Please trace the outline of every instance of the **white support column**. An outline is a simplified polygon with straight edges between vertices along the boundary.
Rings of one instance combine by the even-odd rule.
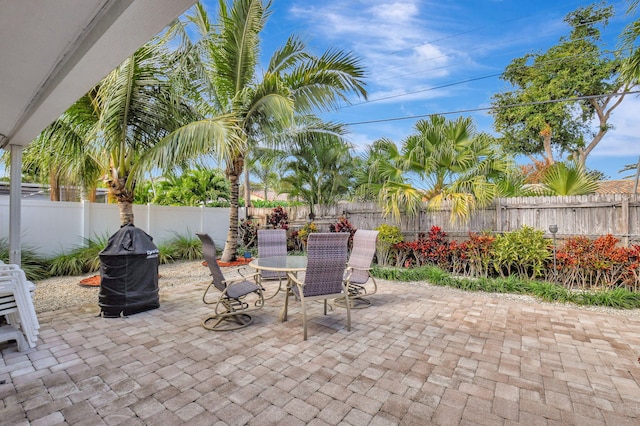
[[[9,263],[19,265],[21,265],[21,196],[21,179],[22,157],[23,146],[11,144],[10,147],[10,159],[11,163],[10,170],[10,199],[9,222]]]
[[[206,213],[204,205],[201,205],[200,208],[200,226],[198,230],[198,232],[204,232],[205,214]]]
[[[152,235],[152,229],[151,223],[153,215],[152,214],[152,208],[153,204],[151,203],[147,203],[147,212],[146,210],[147,215],[146,220],[147,218],[147,228],[146,232],[150,235]]]

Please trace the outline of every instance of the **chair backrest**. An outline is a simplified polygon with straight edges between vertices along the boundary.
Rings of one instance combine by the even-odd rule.
[[[347,233],[310,233],[307,244],[307,257],[308,259],[304,283],[304,296],[314,296],[328,294],[337,294],[341,292],[343,288],[343,277],[346,266],[348,254],[348,240],[350,235]]]
[[[283,256],[287,256],[287,241],[286,230],[282,229],[262,229],[257,231],[258,241],[258,257]]]
[[[224,282],[225,278],[217,262],[215,243],[209,235],[205,233],[195,233],[202,242],[202,253],[212,276],[214,286],[220,291],[224,291],[226,287]]]
[[[354,234],[352,251],[347,266],[353,269],[350,276],[350,281],[357,284],[364,284],[369,278],[369,274],[367,270],[370,268],[376,249],[377,236],[379,231],[373,230],[362,230],[358,229]]]
[[[258,257],[283,256],[287,256],[287,241],[286,230],[282,229],[262,229],[257,231],[258,243]],[[261,275],[263,279],[278,279],[286,277],[286,273],[273,271],[262,271]]]

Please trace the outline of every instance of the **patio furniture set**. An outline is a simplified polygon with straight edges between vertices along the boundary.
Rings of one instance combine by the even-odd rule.
[[[357,230],[353,239],[353,246],[350,255],[348,245],[349,233],[313,233],[309,235],[306,256],[288,256],[286,248],[286,230],[258,230],[258,257],[248,265],[256,271],[248,274],[240,268],[230,272],[235,278],[226,278],[217,262],[215,244],[209,234],[197,233],[203,245],[203,256],[210,270],[212,281],[203,294],[203,303],[214,305],[212,314],[203,320],[203,328],[215,331],[229,331],[248,326],[253,320],[251,313],[263,308],[266,300],[274,299],[281,291],[285,293],[284,304],[280,316],[280,321],[286,321],[291,297],[301,302],[303,337],[307,341],[307,312],[311,301],[323,301],[325,316],[329,308],[329,299],[338,307],[346,308],[347,318],[347,330],[351,329],[351,310],[371,306],[371,301],[366,297],[377,292],[377,284],[369,272],[374,253],[378,231]],[[275,281],[279,282],[276,289],[267,291],[264,285],[265,281]],[[219,292],[217,297],[211,295],[210,290],[216,288]],[[368,282],[372,282],[373,289],[369,289]]]

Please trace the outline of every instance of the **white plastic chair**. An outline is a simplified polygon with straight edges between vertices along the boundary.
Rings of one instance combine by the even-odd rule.
[[[2,264],[0,267],[0,314],[6,317],[8,325],[0,327],[0,341],[16,340],[20,351],[25,350],[24,344],[31,348],[35,348],[40,327],[33,303],[32,293],[35,289],[35,285],[26,279],[24,272],[17,265],[7,264]],[[16,330],[23,336],[23,338],[17,337]]]

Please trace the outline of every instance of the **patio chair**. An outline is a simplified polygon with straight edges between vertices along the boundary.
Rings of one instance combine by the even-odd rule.
[[[35,310],[32,298],[35,285],[26,279],[24,271],[17,265],[2,263],[0,267],[0,315],[5,317],[7,325],[0,327],[0,341],[16,340],[20,352],[36,346],[40,327]]]
[[[257,231],[258,243],[258,258],[277,256],[287,256],[287,241],[286,230],[282,229],[263,229]],[[282,288],[282,285],[287,276],[285,272],[263,270],[260,272],[261,276],[261,280],[278,280],[278,287],[273,295],[264,298],[266,299],[270,299],[276,296]]]
[[[240,271],[241,267],[234,271],[241,276],[227,280],[217,262],[215,243],[207,233],[196,233],[202,244],[203,257],[206,261],[212,277],[212,281],[204,292],[202,299],[205,304],[214,304],[214,314],[204,319],[202,324],[205,329],[216,331],[228,331],[246,327],[252,322],[253,318],[249,313],[260,309],[264,306],[264,299],[261,287],[257,283],[258,273],[244,276]],[[221,292],[218,297],[207,300],[207,295],[212,286]],[[253,306],[245,299],[253,293],[257,298]]]
[[[350,304],[348,300],[349,296],[345,286],[344,275],[348,253],[348,243],[349,233],[313,233],[309,235],[307,246],[307,266],[303,282],[295,274],[289,273],[292,287],[292,292],[301,302],[304,340],[307,340],[307,315],[308,301],[317,300],[324,300],[324,315],[327,315],[327,299],[343,295],[346,299],[347,317],[347,330],[351,330]],[[283,320],[287,320],[289,293],[287,290],[285,300],[285,305],[283,313]]]
[[[370,273],[371,263],[375,254],[378,231],[372,230],[356,230],[353,240],[353,247],[346,270],[345,279],[349,295],[349,300],[351,304],[351,308],[359,309],[371,306],[371,301],[363,296],[376,294],[377,290],[377,284],[374,278]],[[333,301],[338,306],[345,307],[346,297],[339,297]],[[366,285],[370,279],[373,285],[373,289],[369,292]]]

